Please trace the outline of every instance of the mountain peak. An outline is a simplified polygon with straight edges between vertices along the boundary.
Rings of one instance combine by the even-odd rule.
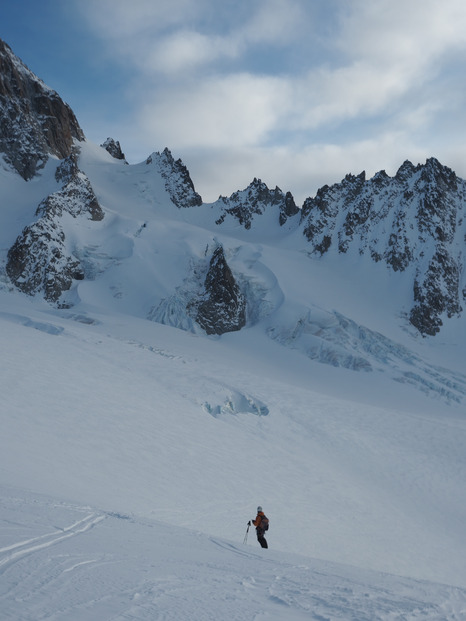
[[[416,171],[416,167],[409,160],[405,160],[398,170],[395,176],[396,179],[402,182],[412,175]]]
[[[375,262],[384,261],[392,271],[409,273],[405,278],[414,279],[412,286],[413,303],[409,313],[410,322],[424,335],[434,335],[439,331],[445,317],[459,316],[462,311],[462,301],[466,301],[465,291],[462,287],[463,243],[463,212],[466,199],[466,183],[458,178],[455,173],[434,158],[429,158],[424,165],[415,166],[407,159],[392,179],[383,171],[367,182],[363,176],[347,175],[342,183],[321,188],[314,198],[308,198],[304,203],[301,220],[304,224],[304,233],[311,245],[313,254],[321,256],[330,251],[340,254],[353,253],[370,256]]]
[[[278,219],[280,226],[283,226],[288,219],[298,213],[299,209],[296,205],[293,197],[290,192],[284,193],[277,185],[273,191],[260,179],[254,177],[253,181],[243,190],[235,192],[229,197],[225,197],[221,196],[216,203],[222,207],[223,213],[217,224],[221,224],[227,215],[233,216],[247,229],[251,228],[255,214],[262,215],[272,207],[278,208],[279,215]]]
[[[202,204],[202,198],[196,191],[188,170],[181,159],[175,160],[167,146],[162,153],[158,152],[154,152],[146,160],[147,165],[154,165],[159,173],[165,181],[165,186],[173,203],[179,208],[199,206]]]
[[[103,148],[114,158],[120,160],[125,160],[125,156],[122,151],[120,143],[109,136],[104,143],[100,145]]]
[[[427,182],[437,184],[443,188],[448,188],[455,191],[457,187],[457,175],[449,167],[442,165],[436,158],[432,157],[427,159],[425,164],[422,168],[421,178]]]

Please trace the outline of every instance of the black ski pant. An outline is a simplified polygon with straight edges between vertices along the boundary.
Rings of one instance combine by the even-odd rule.
[[[260,544],[262,548],[268,548],[268,544],[264,536],[264,530],[257,528],[256,527],[257,539]]]

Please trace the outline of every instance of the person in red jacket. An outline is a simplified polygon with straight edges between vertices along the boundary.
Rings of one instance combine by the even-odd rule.
[[[256,528],[257,539],[260,544],[262,548],[268,548],[268,543],[264,536],[265,531],[268,529],[268,519],[265,515],[263,511],[261,506],[258,506],[257,511],[257,515],[255,519],[251,522]]]

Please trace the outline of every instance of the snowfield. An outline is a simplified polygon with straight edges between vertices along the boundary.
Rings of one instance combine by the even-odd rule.
[[[189,620],[400,619],[462,620],[466,618],[466,409],[465,318],[452,319],[436,337],[421,339],[397,309],[408,306],[404,281],[363,257],[321,261],[307,257],[305,240],[291,226],[282,239],[270,213],[262,225],[247,231],[232,221],[214,227],[216,204],[179,210],[170,202],[161,175],[145,162],[132,167],[112,159],[104,150],[85,142],[80,161],[106,214],[102,222],[69,222],[68,237],[87,274],[68,294],[69,308],[59,309],[13,290],[4,273],[7,250],[33,216],[39,200],[58,189],[50,162],[39,177],[27,183],[0,167],[0,339],[2,355],[0,381],[0,602],[1,618],[21,621],[165,619]],[[246,328],[220,337],[206,337],[186,313],[184,304],[197,284],[188,278],[193,264],[202,272],[206,248],[221,241],[230,265],[250,301]],[[261,550],[252,530],[243,544],[247,523],[260,503],[270,519],[269,550]]]
[[[287,553],[267,550],[155,521],[123,514],[104,512],[32,494],[15,494],[2,487],[2,535],[0,556],[2,619],[42,620],[80,619],[145,620],[214,619],[249,620],[353,619],[372,621],[379,619],[461,619],[464,614],[465,589],[409,579]],[[10,545],[2,546],[5,538]]]

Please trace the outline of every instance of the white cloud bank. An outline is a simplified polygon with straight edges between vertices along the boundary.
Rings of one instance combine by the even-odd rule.
[[[186,162],[205,201],[241,188],[244,182],[244,167],[248,168],[247,182],[259,175],[269,184],[283,184],[282,189],[292,191],[300,203],[321,185],[341,179],[348,172],[376,172],[379,168],[396,169],[407,157],[416,163],[433,155],[466,177],[463,75],[466,61],[466,3],[462,0],[379,0],[375,2],[326,0],[310,3],[305,0],[246,0],[218,3],[213,0],[140,0],[130,5],[124,0],[81,1],[79,6],[95,34],[104,39],[109,55],[133,71],[133,79],[128,88],[128,125],[118,136],[129,158],[167,146]]]

